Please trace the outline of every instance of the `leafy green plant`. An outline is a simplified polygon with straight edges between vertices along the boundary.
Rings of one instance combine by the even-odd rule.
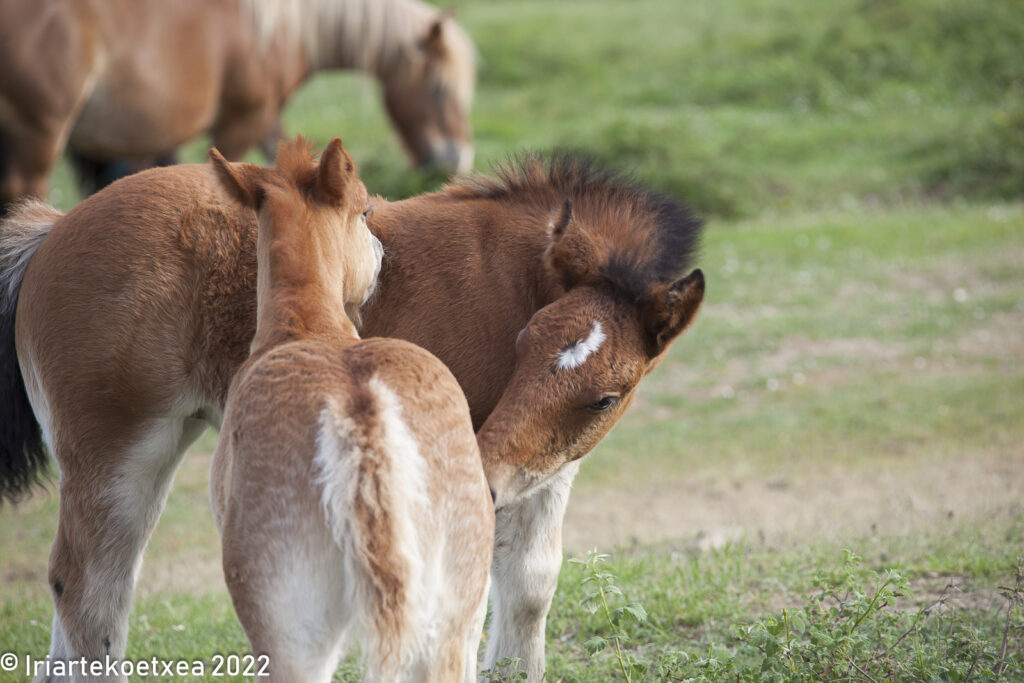
[[[1001,587],[1000,591],[1008,602],[999,660],[995,670],[996,675],[1001,675],[1012,664],[1007,660],[1009,637],[1014,625],[1013,618],[1016,612],[1017,621],[1016,628],[1017,632],[1024,632],[1024,590],[1024,557],[1018,557],[1015,570],[1015,584],[1011,587]],[[1016,639],[1016,650],[1019,658],[1021,651],[1021,639],[1019,635]]]
[[[584,575],[579,583],[590,591],[580,600],[579,605],[592,614],[600,613],[609,632],[605,635],[596,635],[584,642],[584,647],[592,657],[611,645],[621,673],[627,682],[632,681],[634,676],[641,677],[647,672],[647,665],[639,660],[632,654],[623,652],[623,643],[629,639],[625,631],[626,623],[631,620],[638,624],[647,621],[647,613],[643,606],[636,602],[626,602],[623,592],[616,584],[616,577],[607,566],[608,555],[594,550],[588,551],[584,560],[570,559],[570,563],[581,565]],[[609,600],[626,603],[613,609],[609,605]]]
[[[493,683],[511,683],[527,680],[528,676],[527,672],[520,670],[522,660],[518,658],[507,657],[495,663],[493,668],[484,669],[479,672],[479,677],[485,679]]]
[[[818,592],[808,598],[805,607],[792,612],[782,609],[781,617],[771,616],[750,625],[736,627],[736,635],[739,640],[754,647],[763,654],[761,673],[832,678],[862,676],[869,681],[870,675],[864,669],[887,657],[894,647],[917,629],[925,610],[920,610],[910,627],[889,644],[878,638],[883,632],[893,633],[900,620],[900,613],[884,611],[898,599],[909,594],[909,584],[901,574],[893,570],[886,570],[871,593],[864,589],[859,577],[861,559],[847,550],[847,556],[838,571],[830,573],[819,571],[813,580]]]
[[[743,682],[845,680],[866,682],[916,680],[968,681],[975,680],[1014,681],[1024,674],[1019,652],[1012,652],[1008,646],[1015,616],[1019,624],[1024,587],[1024,562],[1018,561],[1015,585],[1001,589],[1009,603],[1002,635],[1002,647],[997,650],[998,630],[995,620],[967,616],[949,605],[952,585],[916,610],[906,610],[905,602],[910,596],[910,582],[898,571],[866,572],[860,557],[846,550],[842,564],[830,571],[817,571],[812,582],[817,591],[804,597],[805,605],[734,627],[735,649],[710,648],[703,658],[680,652],[662,653],[653,669],[659,680],[726,681]]]

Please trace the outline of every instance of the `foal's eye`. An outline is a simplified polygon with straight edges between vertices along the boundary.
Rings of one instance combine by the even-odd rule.
[[[616,396],[609,395],[603,397],[599,400],[587,406],[588,410],[595,412],[601,412],[615,406],[618,402],[618,397]]]
[[[365,219],[367,218],[368,214],[372,211],[373,207],[372,203],[367,206],[367,207],[362,214],[362,218]]]

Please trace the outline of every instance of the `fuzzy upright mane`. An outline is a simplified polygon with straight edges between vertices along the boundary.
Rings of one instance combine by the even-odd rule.
[[[279,175],[282,186],[292,185],[304,191],[308,191],[315,185],[317,169],[318,166],[314,159],[311,142],[300,135],[295,141],[282,141],[279,145],[274,167]]]
[[[593,156],[572,152],[561,152],[548,156],[527,152],[497,167],[497,179],[481,175],[459,180],[445,188],[445,194],[456,199],[488,199],[501,202],[528,203],[549,213],[570,198],[573,213],[584,226],[595,253],[595,270],[614,286],[635,299],[647,298],[655,287],[674,281],[690,266],[698,249],[702,223],[684,204],[664,195],[644,189],[629,175],[604,167]]]

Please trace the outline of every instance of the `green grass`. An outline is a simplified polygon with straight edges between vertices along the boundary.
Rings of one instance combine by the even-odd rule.
[[[788,220],[761,219],[711,227],[701,262],[709,280],[706,304],[693,328],[674,347],[667,362],[641,386],[642,410],[632,411],[594,453],[582,476],[607,480],[648,468],[660,470],[670,458],[682,473],[690,473],[711,452],[717,468],[732,461],[756,459],[763,467],[783,467],[794,458],[878,453],[885,445],[913,453],[966,450],[979,443],[1010,445],[1024,429],[1020,328],[1024,280],[1010,275],[1024,260],[1024,214],[1020,205],[910,207],[804,214]],[[619,457],[633,443],[646,455],[640,463]]]
[[[986,640],[998,643],[1005,629],[1005,615],[1010,603],[993,588],[1001,582],[1013,584],[1013,569],[1020,560],[1005,544],[1004,536],[974,529],[962,529],[925,538],[867,540],[853,546],[853,553],[864,553],[862,562],[844,562],[848,550],[831,544],[813,543],[800,550],[787,553],[757,551],[739,543],[705,555],[658,549],[611,559],[610,568],[625,594],[611,604],[641,603],[648,613],[644,623],[622,628],[630,653],[649,667],[647,677],[657,680],[681,680],[679,671],[658,673],[656,665],[667,659],[693,660],[690,667],[676,666],[691,676],[701,676],[701,667],[691,665],[713,651],[720,661],[734,660],[738,670],[764,658],[737,634],[744,628],[800,611],[809,596],[818,594],[823,576],[829,583],[870,597],[877,591],[885,571],[897,572],[908,581],[900,596],[887,606],[888,616],[913,616],[919,608],[946,601],[931,625],[917,652],[930,660],[946,658],[945,664],[954,663],[950,653],[928,652],[942,629],[964,628],[959,618],[979,628]],[[591,615],[581,608],[594,584],[580,582],[587,573],[578,564],[565,564],[549,628],[550,680],[619,680],[617,661],[609,651],[590,658],[582,645],[596,635],[608,635],[608,625],[600,612]],[[1023,673],[1018,633],[1012,662],[1003,680],[1012,680]],[[1024,520],[1019,516],[1008,523],[1016,535],[1024,531]],[[740,680],[728,674],[718,678],[705,669],[708,680]],[[1019,629],[1023,617],[1017,612],[1013,624]],[[756,674],[747,680],[764,680]],[[839,578],[851,579],[846,586]],[[796,676],[778,680],[800,680]]]
[[[947,582],[958,586],[946,607],[899,647],[906,680],[992,680],[1001,657],[1003,680],[1020,680],[1024,620],[997,588],[1010,585],[1024,545],[1024,149],[1024,4],[1013,0],[793,0],[566,2],[459,2],[459,18],[481,50],[480,80],[472,120],[480,170],[523,148],[581,147],[694,205],[709,221],[700,259],[708,284],[706,303],[696,322],[642,387],[636,405],[584,463],[570,510],[565,543],[575,557],[594,545],[613,553],[611,566],[625,595],[647,608],[647,622],[627,628],[626,650],[654,680],[740,680],[753,666],[780,680],[807,680],[793,661],[763,656],[773,630],[821,590],[815,576],[844,576],[843,548],[865,559],[848,577],[870,598],[887,569],[909,580],[909,592],[870,620],[868,643],[850,641],[847,652],[877,646],[908,615],[937,600]],[[207,504],[207,454],[187,458],[146,556],[128,656],[203,658],[247,649],[220,580],[218,546]],[[341,134],[371,190],[395,199],[438,187],[443,179],[412,173],[382,111],[376,85],[358,75],[318,75],[293,99],[285,113],[285,127],[321,143]],[[50,635],[44,567],[57,516],[55,495],[0,513],[0,649],[43,655]],[[548,624],[549,681],[603,681],[622,677],[618,663],[607,650],[590,658],[583,643],[609,630],[581,607],[580,569],[566,564]],[[67,209],[79,199],[66,166],[59,167],[50,199]],[[208,140],[196,140],[182,152],[188,161],[203,161]],[[208,432],[193,450],[208,454],[217,437]],[[340,677],[359,679],[351,661]],[[819,641],[812,654],[834,652]]]
[[[760,623],[785,609],[792,614],[817,590],[816,576],[842,576],[844,547],[832,543],[816,542],[785,552],[757,549],[740,542],[706,554],[664,546],[623,553],[613,557],[610,567],[629,601],[643,604],[648,614],[646,623],[626,628],[626,651],[650,667],[648,680],[680,680],[669,675],[655,675],[658,663],[665,667],[682,653],[695,662],[713,651],[719,660],[734,659],[738,667],[758,660],[757,650],[736,636],[738,628]],[[1009,602],[996,588],[1011,583],[1021,547],[1008,542],[1024,535],[1024,517],[1017,513],[998,532],[989,525],[958,525],[914,537],[863,539],[849,548],[865,559],[852,575],[870,598],[883,570],[895,570],[908,580],[906,590],[885,611],[889,614],[915,615],[919,608],[947,600],[916,647],[933,661],[943,659],[930,649],[944,628],[956,634],[975,627],[987,643],[1001,642]],[[246,653],[247,643],[223,591],[192,596],[173,593],[149,595],[137,602],[131,621],[132,635],[128,657],[202,660],[211,668],[215,654]],[[548,625],[549,681],[603,681],[617,678],[618,666],[609,651],[590,657],[583,644],[596,635],[608,633],[600,615],[591,614],[579,606],[590,587],[580,583],[585,573],[578,565],[564,565]],[[46,598],[6,600],[0,607],[0,639],[5,651],[42,656],[48,643],[50,606]],[[1024,618],[1018,610],[1011,619],[1008,667],[1002,680],[1011,681],[1024,674],[1020,648]],[[361,673],[351,659],[341,668],[337,680],[358,681]],[[0,674],[2,681],[22,678]]]

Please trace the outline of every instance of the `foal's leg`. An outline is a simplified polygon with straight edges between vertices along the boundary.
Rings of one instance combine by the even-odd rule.
[[[52,450],[61,468],[59,525],[50,558],[49,578],[55,609],[50,655],[52,659],[86,659],[123,658],[125,654],[132,597],[143,550],[161,512],[175,472],[188,445],[200,434],[206,423],[195,418],[171,417],[152,420],[129,441],[113,448],[117,434],[103,433],[104,444],[85,439],[69,444],[66,437],[59,434]]]
[[[464,679],[465,683],[471,683],[477,679],[478,659],[479,649],[485,623],[487,611],[487,596],[489,592],[490,581],[488,577],[488,585],[485,589],[483,597],[466,635]]]
[[[521,670],[526,671],[530,682],[541,682],[545,668],[545,634],[546,618],[556,587],[562,560],[562,526],[572,482],[578,470],[577,462],[570,464],[540,490],[520,502],[501,508],[496,514],[495,545],[491,571],[492,583],[491,593],[492,617],[489,629],[485,668],[494,668],[495,664],[506,658],[521,659]]]
[[[424,646],[422,642],[416,642],[416,638],[429,629],[414,627],[407,637],[406,649],[416,658],[401,680],[429,683],[455,683],[459,681],[471,683],[477,679],[478,652],[487,609],[487,591],[485,590],[479,605],[466,610],[463,606],[441,617],[448,627],[442,630],[435,645]],[[420,586],[420,594],[436,593],[445,590],[441,585],[434,587]],[[451,596],[451,601],[458,601],[458,596]]]
[[[425,675],[420,675],[416,671],[405,679],[411,682],[415,681],[425,683],[456,683],[460,681],[472,681],[473,677],[466,670],[467,659],[465,655],[466,642],[464,632],[453,631],[446,634],[438,644],[437,650],[429,654],[429,668],[425,671]]]
[[[260,502],[240,498],[229,503],[236,508],[226,513],[222,523],[222,556],[226,583],[238,618],[247,636],[253,653],[269,657],[270,681],[326,682],[331,679],[344,651],[351,622],[352,598],[351,577],[345,573],[346,562],[329,533],[297,515],[283,522],[280,518],[269,522],[258,514],[246,520],[245,511],[260,507]],[[306,512],[301,504],[282,495],[284,508],[291,512]]]

